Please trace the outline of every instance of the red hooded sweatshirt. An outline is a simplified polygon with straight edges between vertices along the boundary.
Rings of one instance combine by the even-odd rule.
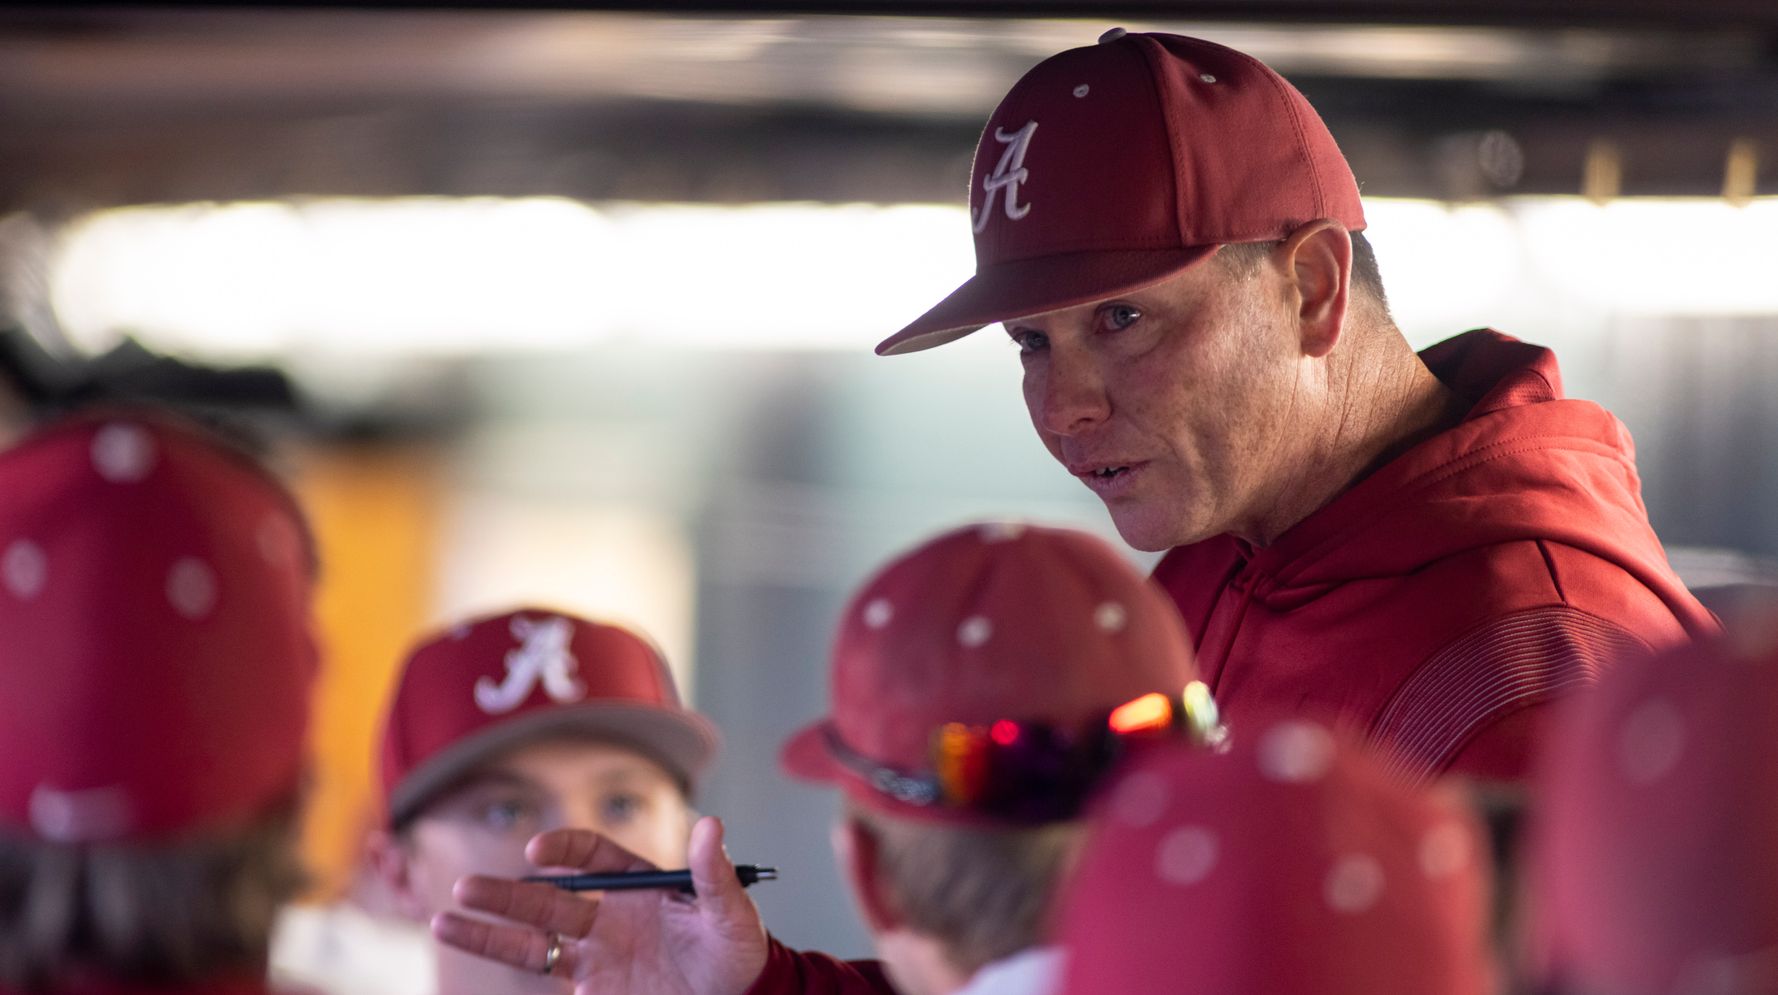
[[[1392,752],[1399,772],[1411,780],[1451,771],[1496,781],[1524,778],[1547,706],[1626,653],[1661,647],[1716,631],[1717,623],[1673,574],[1641,501],[1631,439],[1618,419],[1592,402],[1564,398],[1554,354],[1489,329],[1450,338],[1420,355],[1437,377],[1473,405],[1462,422],[1401,454],[1261,549],[1226,535],[1171,550],[1154,571],[1179,607],[1198,646],[1198,664],[1235,728],[1248,709],[1281,707],[1320,714],[1351,726]]]

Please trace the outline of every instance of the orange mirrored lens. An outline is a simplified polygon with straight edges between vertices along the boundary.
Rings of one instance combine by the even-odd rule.
[[[1144,695],[1119,707],[1112,712],[1107,723],[1115,733],[1123,734],[1164,729],[1172,722],[1174,707],[1170,699],[1164,695],[1156,692]]]

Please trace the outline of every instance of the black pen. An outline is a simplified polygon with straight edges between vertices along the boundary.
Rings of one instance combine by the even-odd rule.
[[[550,884],[560,889],[572,891],[603,891],[653,889],[675,889],[695,895],[690,870],[680,870],[661,870],[555,876],[531,876],[521,879],[527,882]],[[736,875],[744,888],[760,881],[777,880],[777,868],[743,864],[735,867]]]

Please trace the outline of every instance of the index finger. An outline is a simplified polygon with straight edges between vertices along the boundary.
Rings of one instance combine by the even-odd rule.
[[[526,857],[539,868],[565,868],[579,871],[600,873],[655,869],[654,865],[630,852],[596,832],[584,829],[564,828],[539,833],[526,846]]]
[[[521,882],[479,875],[468,875],[455,882],[452,894],[463,907],[575,938],[584,937],[592,928],[599,902],[598,895],[583,895],[567,892],[543,883]]]

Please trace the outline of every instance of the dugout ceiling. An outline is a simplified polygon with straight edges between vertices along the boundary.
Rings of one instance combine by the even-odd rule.
[[[1778,10],[1773,0],[1603,0],[1562,4],[1521,0],[1213,0],[1185,5],[1133,2],[718,2],[679,4],[425,4],[88,8],[0,7],[0,210],[25,207],[53,217],[94,205],[289,195],[558,194],[594,199],[958,201],[979,122],[1002,91],[1031,63],[1115,23],[1202,33],[1262,56],[1294,80],[1323,111],[1370,193],[1467,199],[1519,193],[1722,194],[1778,193]]]

